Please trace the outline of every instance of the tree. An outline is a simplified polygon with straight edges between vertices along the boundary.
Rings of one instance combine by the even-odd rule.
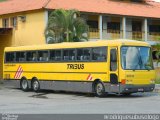
[[[160,44],[156,43],[158,44],[152,45],[152,48],[156,51],[155,55],[157,64],[157,66],[160,61]]]
[[[75,10],[68,10],[59,9],[52,11],[50,15],[49,14],[49,18],[47,26],[45,30],[45,35],[48,42],[49,43],[66,42],[75,42],[84,41],[88,40],[88,26],[85,21],[85,20],[80,17],[80,12],[79,12]]]
[[[156,55],[157,59],[157,65],[160,61],[160,44],[158,44],[156,45],[157,49]]]

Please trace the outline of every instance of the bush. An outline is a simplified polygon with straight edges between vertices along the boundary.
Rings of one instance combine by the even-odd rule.
[[[158,84],[160,84],[160,68],[157,68],[156,71],[156,79],[155,83]]]

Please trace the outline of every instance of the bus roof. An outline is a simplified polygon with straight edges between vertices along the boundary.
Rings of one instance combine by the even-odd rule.
[[[79,42],[65,42],[53,44],[36,45],[26,46],[9,47],[7,47],[6,46],[5,51],[14,51],[29,50],[33,50],[42,49],[40,50],[47,49],[57,49],[70,48],[74,48],[89,47],[107,46],[120,46],[124,45],[128,46],[126,45],[139,46],[151,46],[148,43],[140,41],[131,40],[125,39],[127,40],[123,39],[119,39],[117,40],[99,40],[95,41]]]

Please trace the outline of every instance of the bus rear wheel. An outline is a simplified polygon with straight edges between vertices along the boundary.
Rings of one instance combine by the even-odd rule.
[[[96,96],[99,97],[103,97],[105,94],[105,90],[104,86],[102,82],[97,82],[95,85],[94,89],[95,91]]]
[[[29,89],[29,84],[27,80],[28,79],[22,78],[22,80],[20,82],[20,86],[23,91],[28,91]]]
[[[32,81],[32,87],[33,91],[38,92],[40,89],[40,84],[38,80],[36,79]]]

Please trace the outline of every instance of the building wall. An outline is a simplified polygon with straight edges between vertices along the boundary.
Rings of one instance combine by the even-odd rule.
[[[3,59],[3,55],[4,47],[11,46],[19,46],[30,45],[34,45],[45,44],[46,42],[44,34],[44,32],[46,24],[46,14],[44,10],[41,10],[37,11],[33,11],[21,13],[5,15],[1,15],[0,18],[0,28],[4,28],[2,26],[2,19],[5,18],[9,18],[17,16],[26,16],[26,21],[24,22],[23,23],[20,17],[17,17],[17,27],[13,28],[13,29],[10,33],[6,35],[0,34],[0,78],[2,78],[2,72],[3,68],[2,67]]]
[[[26,21],[24,22],[22,22],[20,17],[18,17],[18,21],[17,28],[13,28],[12,41],[12,46],[19,46],[28,45],[41,44],[45,44],[46,40],[45,42],[44,32],[46,23],[45,18],[45,11],[41,10],[42,11],[34,11],[21,13],[15,14],[4,15],[0,16],[0,28],[2,28],[2,19],[4,18],[8,18],[16,16],[26,16]]]
[[[3,52],[5,47],[7,46],[11,46],[12,41],[12,37],[10,32],[8,35],[0,35],[0,80],[2,77],[3,63]]]

